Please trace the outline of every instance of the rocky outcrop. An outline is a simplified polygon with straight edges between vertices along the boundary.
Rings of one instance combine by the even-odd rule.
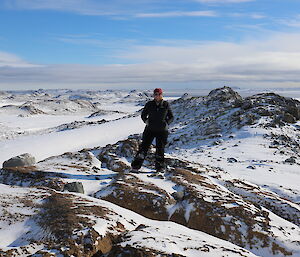
[[[68,183],[64,185],[64,191],[75,192],[84,194],[84,190],[83,186],[81,182],[71,182],[73,183]]]
[[[41,110],[35,107],[35,106],[31,104],[26,104],[26,103],[22,105],[21,104],[20,109],[25,111],[28,115],[44,114],[46,113]]]
[[[300,106],[300,102],[295,99],[284,97],[274,93],[263,93],[243,98],[229,86],[212,90],[207,96],[182,98],[177,99],[171,103],[174,114],[175,120],[170,126],[171,130],[170,144],[171,148],[184,148],[186,144],[205,140],[224,137],[232,132],[245,126],[259,126],[268,129],[284,127],[294,123],[299,120]],[[295,126],[294,130],[298,130]]]
[[[102,120],[92,121],[76,121],[68,123],[62,124],[60,125],[47,130],[48,132],[59,131],[57,132],[61,131],[70,130],[80,128],[86,126],[97,125],[102,124],[106,122],[108,122],[104,119],[100,119]]]
[[[290,250],[281,247],[282,243],[273,236],[272,227],[268,209],[295,224],[300,217],[300,213],[293,203],[286,200],[273,193],[272,195],[258,187],[247,187],[247,193],[242,193],[241,184],[234,181],[234,188],[223,171],[197,164],[182,161],[175,158],[167,158],[166,161],[169,167],[168,173],[163,176],[153,176],[157,180],[162,180],[158,184],[151,180],[152,174],[127,174],[126,169],[121,173],[105,188],[97,192],[94,196],[111,202],[152,219],[161,220],[169,220],[231,242],[247,249],[258,248],[263,248],[285,255],[291,254]],[[127,156],[127,154],[121,151],[123,145],[129,145],[133,147],[137,145],[130,139],[106,146],[105,151],[100,154],[105,161],[105,155]],[[154,158],[153,151],[150,151],[144,166],[150,169],[154,168],[153,163]],[[113,162],[120,163],[125,159],[112,159],[109,166],[114,167]],[[168,183],[172,183],[173,193],[166,189]],[[245,198],[246,195],[253,196]]]
[[[226,86],[223,86],[225,87],[215,89],[211,91],[210,92],[208,95],[206,100],[208,105],[213,104],[222,104],[236,106],[240,106],[242,103],[242,97],[235,91],[230,87]]]
[[[19,155],[11,158],[3,163],[3,167],[4,169],[18,167],[34,166],[36,163],[35,157],[28,153],[24,153],[24,154]]]
[[[274,93],[263,93],[255,95],[245,98],[245,99],[242,105],[242,110],[250,110],[254,113],[260,116],[266,116],[272,119],[268,125],[273,126],[280,125],[284,125],[284,122],[289,123],[294,123],[300,119],[300,103],[298,100],[286,97],[284,97]]]
[[[22,247],[16,245],[10,249],[4,250],[0,249],[0,255],[9,257],[29,255],[34,256],[53,256],[53,252],[58,256],[73,256],[84,257],[107,256],[144,256],[188,256],[198,254],[205,256],[223,254],[232,254],[229,256],[241,256],[250,257],[255,256],[246,250],[222,240],[195,231],[171,222],[166,223],[158,221],[150,220],[125,209],[104,201],[73,194],[60,193],[46,189],[23,189],[5,188],[1,187],[1,196],[0,207],[9,206],[14,207],[14,217],[11,212],[2,218],[2,222],[9,222],[12,226],[16,225],[20,227],[24,226],[24,231],[17,235],[17,241],[22,242]],[[31,210],[33,214],[26,216],[23,212]],[[10,197],[7,197],[6,191],[10,191]]]

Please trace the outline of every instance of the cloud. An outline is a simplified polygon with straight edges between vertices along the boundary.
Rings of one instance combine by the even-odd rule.
[[[214,17],[218,16],[216,12],[212,11],[191,11],[187,12],[179,11],[172,11],[174,12],[170,12],[152,13],[144,13],[136,14],[135,17],[142,18],[155,18],[176,17],[200,17]]]
[[[211,4],[209,3],[216,4],[221,4],[236,3],[241,3],[254,1],[256,0],[194,0],[194,1],[202,3],[206,3]]]
[[[86,15],[90,15],[111,16],[115,18],[134,17],[144,18],[148,17],[170,17],[193,16],[206,16],[210,17],[217,16],[214,11],[172,11],[162,12],[154,11],[147,12],[147,10],[157,10],[159,6],[163,7],[167,6],[170,8],[176,8],[176,4],[184,2],[198,2],[204,4],[217,4],[240,3],[254,0],[175,0],[171,2],[167,0],[112,0],[108,1],[88,0],[1,0],[3,1],[0,6],[10,9],[25,10],[50,10],[70,12]]]
[[[37,0],[5,0],[5,7],[11,9],[36,10],[45,10],[45,9],[49,10],[64,11],[77,13],[87,15],[118,15],[120,12],[120,7],[125,7],[121,4],[118,9],[116,3],[120,1],[115,0],[109,1],[105,1],[85,0],[50,0],[52,1],[44,0],[45,1]]]
[[[291,19],[280,19],[276,22],[278,22],[283,25],[291,27],[298,28],[300,27],[300,15],[297,15],[297,16]]]
[[[103,48],[108,49],[123,49],[133,44],[137,40],[127,39],[117,39],[119,40],[113,39],[109,39],[103,40],[105,39],[99,39],[99,36],[91,34],[92,35],[77,35],[75,34],[73,35],[55,36],[55,39],[62,42],[67,43],[79,45],[86,45]]]
[[[231,13],[227,14],[227,16],[232,17],[238,17],[236,18],[243,17],[255,19],[260,19],[267,18],[267,16],[263,14],[257,13]]]
[[[199,86],[221,86],[225,84],[244,87],[262,87],[267,85],[271,87],[300,86],[300,44],[300,34],[277,33],[264,39],[250,40],[239,42],[175,41],[169,44],[168,41],[159,41],[154,45],[134,45],[113,57],[129,61],[134,64],[96,65],[81,65],[69,64],[45,65],[41,67],[24,67],[13,65],[9,67],[0,67],[0,85],[35,85],[39,87],[67,87],[99,86],[138,87],[145,86],[166,85],[182,87],[188,85]]]
[[[29,63],[19,57],[15,55],[10,53],[2,52],[0,50],[0,67],[36,67],[41,65],[37,65]]]
[[[133,16],[137,12],[141,12],[155,5],[160,1],[156,0],[112,0],[108,1],[88,0],[1,0],[5,2],[0,4],[6,8],[10,9],[33,10],[52,10],[68,12],[76,13],[84,15],[114,16]],[[160,0],[165,1],[167,0]]]

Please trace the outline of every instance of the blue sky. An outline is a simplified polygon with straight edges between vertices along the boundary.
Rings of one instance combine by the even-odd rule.
[[[245,87],[299,87],[300,51],[300,2],[295,0],[175,0],[171,1],[161,0],[113,0],[109,1],[95,0],[0,0],[0,89],[55,88],[61,87],[76,88],[145,88],[159,85],[163,87],[171,88],[189,87],[193,88],[214,87],[226,85]]]

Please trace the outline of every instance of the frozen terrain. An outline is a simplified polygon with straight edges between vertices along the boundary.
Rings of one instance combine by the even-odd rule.
[[[12,157],[28,152],[36,158],[36,164],[26,167],[7,168],[0,170],[1,213],[0,228],[0,256],[226,256],[300,256],[300,102],[295,99],[268,92],[243,95],[227,87],[213,90],[204,96],[193,96],[189,94],[168,98],[176,118],[170,127],[170,135],[166,151],[167,173],[156,174],[154,168],[155,143],[151,148],[140,173],[131,173],[130,163],[139,145],[144,125],[140,117],[140,110],[151,97],[151,92],[133,91],[44,90],[11,92],[1,92],[0,97],[0,164]],[[64,190],[71,182],[81,182],[84,193],[68,192]]]

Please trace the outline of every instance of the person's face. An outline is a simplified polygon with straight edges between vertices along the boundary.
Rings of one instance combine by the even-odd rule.
[[[154,98],[157,102],[158,101],[162,99],[162,94],[158,93],[154,93]]]

